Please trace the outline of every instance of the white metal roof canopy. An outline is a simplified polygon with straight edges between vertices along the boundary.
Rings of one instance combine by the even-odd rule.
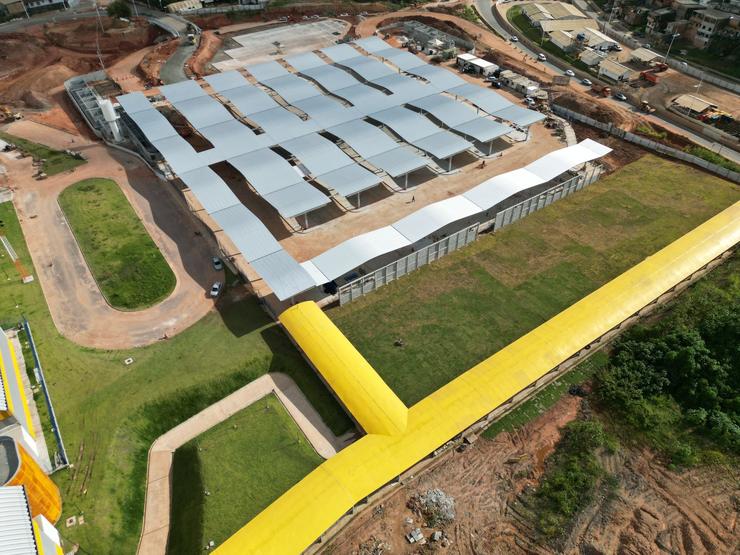
[[[0,487],[0,546],[3,554],[12,555],[34,555],[38,553],[35,539],[29,506],[23,486]]]

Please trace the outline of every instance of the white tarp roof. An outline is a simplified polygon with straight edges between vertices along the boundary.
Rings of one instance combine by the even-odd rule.
[[[451,223],[487,210],[509,197],[527,189],[546,182],[550,179],[567,171],[573,167],[606,154],[612,150],[590,139],[586,139],[580,143],[551,153],[525,167],[492,178],[464,194],[425,207],[393,224],[350,239],[301,264],[319,285],[342,276],[375,258],[412,244]]]
[[[153,110],[155,109],[144,94],[140,92],[134,92],[116,97],[116,99],[126,112],[131,115],[139,111],[148,110]]]
[[[263,90],[245,82],[245,85],[223,91],[219,93],[232,103],[243,115],[248,116],[252,114],[275,108],[279,106],[275,100]]]
[[[458,220],[482,212],[478,206],[461,195],[437,202],[424,207],[394,223],[392,227],[413,243]]]
[[[391,226],[387,226],[349,239],[315,257],[311,261],[320,272],[330,280],[333,280],[377,257],[401,248],[411,244],[409,240]]]
[[[253,64],[245,66],[245,69],[259,81],[264,81],[288,74],[287,70],[275,60],[257,64]]]
[[[239,200],[224,181],[209,167],[202,167],[179,175],[180,179],[189,187],[200,203],[209,214],[239,204]]]
[[[172,103],[183,101],[202,96],[206,96],[207,93],[199,86],[197,82],[190,80],[186,80],[174,84],[166,85],[159,87],[160,93],[168,100]]]

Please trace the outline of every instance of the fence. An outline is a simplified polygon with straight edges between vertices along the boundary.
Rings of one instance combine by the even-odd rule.
[[[204,15],[225,13],[247,11],[259,11],[265,9],[267,1],[256,4],[236,4],[224,6],[206,7],[189,10],[184,10],[178,13],[186,15]]]
[[[479,223],[475,224],[423,248],[342,286],[338,290],[340,305],[345,304],[365,295],[386,284],[398,278],[438,259],[476,240],[478,233]]]
[[[22,324],[29,342],[40,383],[45,399],[53,432],[56,439],[62,464],[53,466],[54,471],[67,466],[69,462],[62,438],[58,423],[46,382],[43,371],[31,330],[29,322],[24,318]]]
[[[498,212],[493,216],[488,212],[482,212],[479,216],[480,220],[457,232],[422,248],[391,263],[339,287],[338,292],[340,305],[353,301],[396,279],[463,247],[475,241],[478,237],[480,230],[489,229],[492,225],[494,231],[512,223],[536,211],[589,185],[599,179],[602,171],[601,167],[593,164],[586,164],[583,170],[573,177],[519,203]]]
[[[700,79],[705,82],[713,84],[736,93],[740,93],[740,83],[735,82],[725,79],[713,74],[690,65],[686,62],[674,57],[667,60],[667,65],[683,73]],[[641,47],[640,43],[633,38],[616,30],[609,26],[605,26],[604,33],[611,37],[634,49]]]
[[[494,231],[506,226],[534,212],[543,208],[556,201],[582,189],[598,179],[602,171],[600,167],[591,165],[587,171],[553,187],[539,194],[529,198],[515,205],[498,212],[495,217],[494,224]]]
[[[603,123],[579,113],[554,104],[551,109],[557,114],[568,119],[578,121],[604,131],[614,136],[665,155],[693,164],[734,182],[740,184],[740,173],[728,169],[677,149],[673,148],[626,131],[610,123]]]

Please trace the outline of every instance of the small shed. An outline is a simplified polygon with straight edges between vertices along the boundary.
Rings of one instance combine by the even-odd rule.
[[[705,112],[711,110],[716,110],[719,106],[702,98],[688,94],[685,94],[677,96],[673,101],[674,106],[686,112],[696,116],[700,115]]]
[[[599,63],[598,75],[616,81],[628,81],[633,70],[612,60],[604,59]]]
[[[477,58],[469,62],[475,68],[477,73],[486,76],[494,73],[500,67],[495,64],[486,60]]]
[[[641,47],[632,51],[630,55],[631,60],[640,63],[645,64],[649,64],[656,59],[660,57],[660,55],[646,48]]]
[[[573,48],[575,44],[575,38],[571,32],[562,30],[557,30],[550,33],[549,34],[550,41],[556,46],[562,50],[567,52]]]
[[[463,68],[467,65],[474,60],[479,59],[473,54],[469,53],[457,54],[456,60],[458,67]]]
[[[604,54],[591,49],[584,49],[579,56],[580,61],[586,65],[590,67],[596,66],[602,62],[605,58]]]

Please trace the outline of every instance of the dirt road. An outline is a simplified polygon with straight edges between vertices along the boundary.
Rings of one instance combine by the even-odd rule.
[[[334,435],[291,378],[283,373],[270,373],[257,379],[197,414],[161,436],[153,444],[148,454],[147,482],[144,521],[137,555],[164,555],[169,531],[170,509],[170,474],[175,450],[184,444],[271,393],[275,393],[318,454],[327,460],[345,445],[342,440]]]
[[[55,325],[62,335],[84,346],[108,349],[121,349],[153,343],[166,335],[171,337],[195,323],[213,308],[213,302],[208,296],[208,288],[216,279],[223,279],[223,275],[213,270],[210,259],[214,252],[204,238],[196,235],[201,229],[170,185],[160,182],[142,162],[134,157],[90,142],[80,137],[52,129],[30,121],[20,121],[10,125],[8,132],[58,148],[74,148],[84,153],[89,162],[74,170],[38,181],[31,178],[31,158],[16,160],[11,157],[4,158],[15,193],[14,201],[28,246]],[[57,197],[67,186],[89,177],[108,177],[117,182],[176,275],[177,283],[171,295],[159,304],[141,311],[123,312],[110,307],[100,292],[59,207]]]

